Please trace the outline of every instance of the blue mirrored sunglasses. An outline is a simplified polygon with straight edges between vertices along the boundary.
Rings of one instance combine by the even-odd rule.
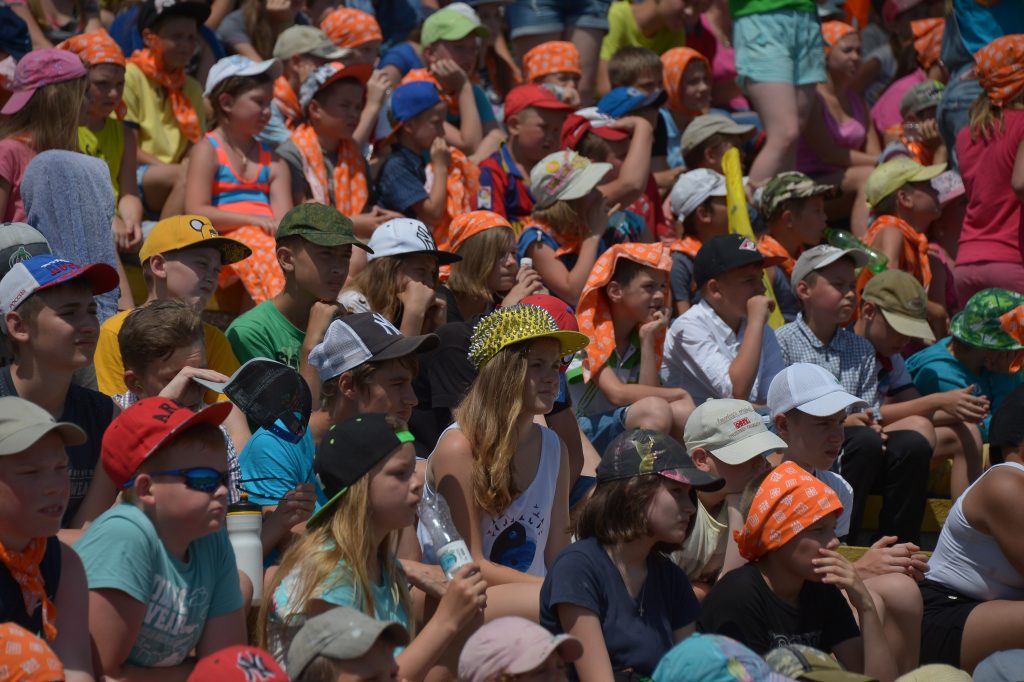
[[[229,473],[208,467],[193,467],[195,468],[176,469],[153,472],[146,472],[150,476],[177,476],[183,478],[187,488],[206,493],[214,493],[220,485],[229,486]],[[124,488],[133,486],[137,477],[134,477],[125,483]]]

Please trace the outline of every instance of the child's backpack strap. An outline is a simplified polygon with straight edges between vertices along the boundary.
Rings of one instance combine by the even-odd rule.
[[[4,564],[0,564],[0,622],[14,622],[35,634],[42,635],[42,609],[40,604],[30,616],[25,609],[21,588]],[[57,536],[49,537],[40,568],[47,595],[51,600],[55,601],[60,582],[61,566],[61,546]]]

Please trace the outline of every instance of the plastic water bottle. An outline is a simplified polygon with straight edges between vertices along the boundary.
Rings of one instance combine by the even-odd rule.
[[[449,581],[462,565],[473,562],[466,544],[458,533],[452,520],[449,508],[443,496],[424,487],[422,498],[417,508],[420,521],[430,535],[440,565]]]
[[[234,553],[238,569],[248,576],[253,586],[253,604],[258,603],[262,599],[263,585],[263,549],[260,535],[262,526],[262,507],[249,501],[246,493],[241,493],[239,502],[229,505],[227,516],[227,527],[229,539]]]
[[[888,265],[888,258],[880,252],[868,246],[849,232],[844,230],[827,227],[825,231],[826,240],[832,246],[843,249],[859,249],[865,252],[869,257],[867,268],[876,275],[886,270]]]

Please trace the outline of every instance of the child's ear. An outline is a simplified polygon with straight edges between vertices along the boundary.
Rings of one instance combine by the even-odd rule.
[[[710,210],[706,208],[704,204],[698,205],[695,210],[695,216],[699,222],[704,223],[709,223],[711,218],[710,214]]]
[[[136,476],[132,487],[134,491],[136,499],[141,502],[152,505],[155,501],[153,494],[153,480],[149,474],[141,473]]]
[[[151,256],[148,261],[150,271],[155,279],[166,279],[166,259],[164,255],[158,253]]]
[[[294,256],[291,247],[282,245],[277,247],[276,254],[279,264],[283,271],[288,272],[294,272]]]
[[[4,321],[8,338],[20,343],[25,343],[29,340],[30,336],[27,322],[21,317],[19,313],[12,311],[5,316]]]
[[[348,400],[355,400],[356,397],[354,385],[351,372],[345,372],[337,378],[339,395]]]
[[[896,197],[898,206],[909,209],[912,208],[912,202],[910,198],[910,191],[906,186],[897,190]]]
[[[690,452],[691,458],[697,468],[702,471],[711,473],[712,467],[710,460],[710,456],[707,450],[703,448],[696,448]]]
[[[786,413],[782,413],[775,416],[774,423],[776,430],[781,439],[788,441],[788,419]]]
[[[621,301],[622,297],[622,284],[613,280],[606,285],[605,290],[609,300],[616,302]]]
[[[800,301],[806,301],[810,296],[810,286],[806,279],[798,281],[794,291],[795,294]]]
[[[307,117],[311,120],[315,118],[319,120],[321,105],[314,97],[307,106]]]
[[[220,93],[217,97],[218,102],[222,111],[229,113],[233,105],[234,99],[232,95],[225,93]]]
[[[134,370],[126,368],[124,371],[124,382],[126,387],[131,391],[138,393],[143,388],[137,374]]]

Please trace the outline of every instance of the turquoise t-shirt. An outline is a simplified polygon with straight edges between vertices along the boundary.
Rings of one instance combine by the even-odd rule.
[[[328,501],[313,471],[315,448],[311,433],[308,428],[299,443],[290,443],[260,427],[253,434],[239,456],[242,480],[262,479],[243,484],[243,488],[253,503],[263,506],[276,506],[285,494],[301,483],[312,484],[317,495],[316,511]]]
[[[203,537],[189,544],[187,562],[181,562],[168,553],[149,518],[134,504],[122,503],[106,511],[86,531],[74,548],[82,559],[90,589],[111,589],[123,592],[146,605],[143,623],[125,663],[142,667],[165,667],[181,664],[199,642],[208,620],[241,609],[242,601],[235,558],[225,529]]]

